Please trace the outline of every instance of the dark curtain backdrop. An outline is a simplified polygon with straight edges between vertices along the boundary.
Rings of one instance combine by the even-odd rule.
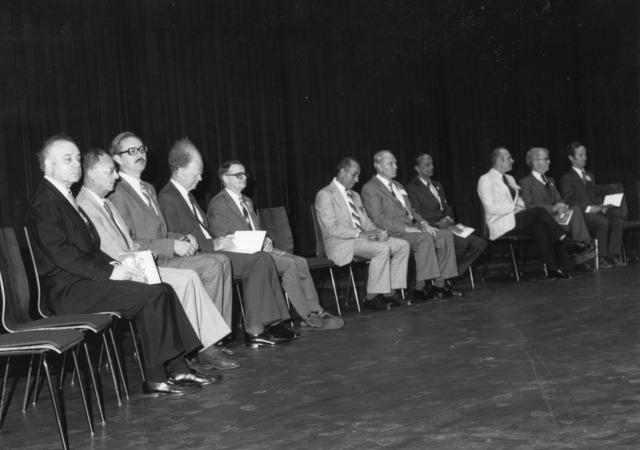
[[[350,154],[362,163],[361,184],[373,175],[372,155],[385,148],[394,152],[400,164],[399,180],[406,181],[413,176],[412,159],[422,151],[434,155],[437,177],[444,185],[461,221],[480,228],[481,222],[476,179],[489,168],[488,153],[498,145],[506,145],[517,160],[513,173],[517,179],[527,174],[523,155],[530,146],[544,146],[552,151],[551,175],[557,178],[569,167],[563,148],[570,140],[584,141],[589,151],[589,166],[601,183],[622,181],[629,194],[630,214],[637,214],[635,183],[639,176],[638,2],[593,0],[538,1],[406,0],[233,0],[61,0],[13,1],[0,3],[0,223],[21,228],[30,196],[41,178],[35,154],[46,138],[61,131],[73,137],[81,149],[107,146],[114,135],[126,129],[139,134],[152,151],[145,178],[161,188],[170,177],[165,158],[173,140],[188,135],[204,154],[205,180],[195,193],[202,204],[219,190],[216,171],[222,161],[240,158],[252,176],[248,193],[259,207],[286,206],[300,254],[314,252],[310,207],[317,191],[331,180],[337,160]]]

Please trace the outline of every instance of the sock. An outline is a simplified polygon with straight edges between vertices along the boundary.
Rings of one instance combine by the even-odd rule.
[[[167,378],[167,373],[165,369],[163,363],[152,367],[147,367],[145,371],[146,379],[149,382],[164,382]]]

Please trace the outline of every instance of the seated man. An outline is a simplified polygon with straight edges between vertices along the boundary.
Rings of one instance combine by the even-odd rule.
[[[584,171],[587,161],[587,152],[585,146],[578,142],[574,142],[567,146],[568,157],[572,164],[572,168],[561,177],[561,190],[568,205],[579,207],[583,214],[585,222],[589,230],[594,233],[598,241],[599,267],[603,268],[620,267],[625,265],[620,258],[620,254],[622,247],[622,235],[624,227],[624,219],[613,215],[609,209],[596,199],[596,181],[592,173]]]
[[[173,290],[167,284],[149,285],[132,281],[132,274],[123,266],[100,250],[98,233],[90,220],[78,206],[69,188],[80,179],[82,174],[80,151],[69,137],[58,135],[46,141],[38,156],[45,178],[32,198],[27,220],[33,233],[35,256],[43,286],[49,295],[48,307],[56,314],[97,313],[116,310],[135,321],[140,334],[146,378],[142,388],[144,394],[156,396],[166,394],[187,394],[195,392],[201,385],[213,383],[217,379],[191,373],[185,363],[184,357],[201,346]]]
[[[282,286],[287,293],[292,304],[307,326],[318,329],[338,329],[344,326],[343,320],[328,313],[320,306],[317,292],[306,259],[274,248],[271,240],[267,237],[264,242],[263,251],[268,252],[273,258],[279,274],[282,278]],[[254,210],[251,200],[242,194],[247,182],[247,176],[244,166],[238,161],[230,161],[223,164],[218,171],[219,176],[224,189],[210,201],[207,214],[213,233],[220,236],[231,234],[239,230],[261,230],[259,219]],[[183,199],[177,196],[177,187],[168,184],[160,194],[160,201],[163,206],[163,194],[167,197],[172,195],[176,199]],[[183,177],[179,173],[180,168],[173,170],[172,182],[184,186]],[[173,148],[172,152],[180,152],[180,146],[178,142]],[[193,214],[186,217],[195,221]],[[169,157],[171,162],[172,156],[171,152]]]
[[[569,223],[565,225],[560,225],[565,231],[570,232],[574,239],[585,242],[590,242],[591,238],[584,220],[582,212],[578,207],[569,207],[562,199],[553,179],[544,175],[549,171],[550,162],[548,149],[543,148],[531,148],[526,154],[526,163],[533,170],[528,176],[520,180],[520,185],[522,189],[522,196],[526,209],[542,205],[551,216],[565,214],[568,210],[572,211]],[[576,271],[589,273],[595,270],[588,261],[595,257],[595,252],[589,252],[575,257]]]
[[[463,296],[462,292],[453,289],[445,284],[445,280],[458,276],[457,264],[452,232],[445,230],[440,230],[430,226],[424,218],[414,210],[404,187],[398,181],[393,181],[397,173],[397,160],[390,151],[384,150],[374,154],[374,166],[377,173],[363,186],[362,193],[366,210],[373,223],[379,228],[388,231],[390,236],[402,239],[409,242],[416,262],[416,288],[414,292],[417,297],[449,296]],[[434,280],[434,285],[428,288],[426,284],[426,280]]]
[[[209,271],[218,264],[225,264],[228,271],[230,261],[235,276],[241,277],[243,281],[247,328],[244,344],[250,347],[267,347],[288,342],[294,337],[294,333],[283,325],[282,320],[290,318],[273,261],[267,254],[248,255],[216,251],[230,248],[233,244],[230,239],[223,237],[216,239],[198,239],[194,236],[169,231],[152,186],[142,181],[140,177],[146,166],[146,147],[138,137],[128,131],[116,136],[111,143],[110,152],[120,171],[120,181],[109,198],[118,210],[131,231],[134,242],[140,245],[140,249],[149,249],[157,253],[159,267],[190,268],[198,273],[209,294],[230,327],[231,323],[232,288],[230,283],[224,286],[223,296],[216,295],[215,290],[221,283],[213,283]]]
[[[126,259],[126,254],[136,250],[128,229],[121,216],[111,202],[103,197],[113,190],[116,181],[119,177],[113,159],[101,149],[91,149],[83,155],[84,182],[82,188],[77,197],[78,204],[89,217],[96,228],[100,238],[100,249],[116,261]],[[199,353],[198,361],[192,360],[189,365],[195,369],[232,369],[240,366],[231,360],[214,344],[228,335],[231,331],[211,300],[197,274],[191,269],[158,268],[162,280],[173,287],[197,335],[204,347]]]
[[[421,154],[414,160],[414,166],[417,176],[407,184],[406,189],[414,211],[424,218],[430,225],[442,230],[447,229],[456,224],[453,219],[454,215],[453,209],[448,202],[442,185],[437,181],[432,180],[434,170],[433,159],[429,154]],[[454,233],[453,238],[457,263],[458,272],[461,277],[467,269],[485,250],[487,244],[484,239],[472,234],[466,237],[459,236]]]
[[[367,287],[365,300],[363,304],[365,308],[376,310],[384,309],[393,304],[399,305],[404,304],[396,294],[396,289],[405,289],[407,285],[407,268],[410,249],[408,243],[400,239],[390,238],[386,231],[378,229],[368,218],[359,195],[351,189],[359,180],[360,166],[354,159],[347,157],[338,162],[338,173],[331,183],[316,194],[315,209],[327,255],[338,266],[347,265],[357,256],[369,259]]]
[[[571,278],[568,274],[558,267],[554,245],[556,241],[562,242],[570,255],[583,254],[592,251],[593,247],[580,242],[576,242],[567,234],[560,227],[547,211],[541,206],[525,209],[525,205],[519,193],[520,189],[511,175],[506,175],[512,168],[514,161],[506,147],[497,147],[491,154],[492,168],[485,174],[480,177],[478,184],[478,193],[484,208],[485,220],[489,230],[491,241],[507,233],[532,234],[535,238],[541,252],[543,260],[547,266],[548,278],[559,279]]]

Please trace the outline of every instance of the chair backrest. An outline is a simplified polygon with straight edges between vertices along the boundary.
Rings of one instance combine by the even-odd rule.
[[[321,258],[327,258],[327,257],[324,245],[322,233],[316,216],[314,204],[310,205],[312,220],[314,227],[316,246],[316,257]]]
[[[0,289],[2,296],[2,323],[5,329],[10,332],[17,331],[21,325],[32,321],[30,314],[30,294],[28,281],[19,245],[13,228],[2,228],[0,231]]]
[[[42,291],[36,263],[34,250],[29,228],[25,226],[24,228],[24,232],[29,252],[29,254],[33,271],[36,288],[36,303],[38,312],[41,317],[48,317],[52,314],[50,314],[44,310],[48,310],[43,300]]]
[[[294,253],[294,246],[292,233],[286,210],[283,205],[278,207],[266,208],[260,208],[258,212],[263,229],[267,231],[267,234],[273,242],[275,247],[290,253]]]

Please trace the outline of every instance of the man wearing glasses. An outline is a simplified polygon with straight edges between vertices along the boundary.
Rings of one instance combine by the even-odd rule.
[[[281,321],[290,318],[279,283],[273,262],[267,254],[243,255],[220,251],[229,249],[230,240],[225,238],[197,240],[197,229],[192,233],[181,233],[168,228],[153,187],[140,179],[146,165],[147,149],[139,138],[131,132],[124,132],[117,135],[111,143],[110,150],[114,160],[119,166],[121,180],[109,198],[119,211],[131,231],[133,240],[143,249],[149,249],[158,255],[158,265],[163,267],[186,268],[196,270],[227,324],[232,327],[232,300],[231,271],[243,280],[247,327],[246,346],[255,347],[271,346],[288,342],[294,337],[294,333],[283,325]],[[207,272],[222,263],[226,273],[223,299],[214,295],[214,286],[207,286],[211,278]]]
[[[279,273],[282,277],[282,286],[287,293],[291,302],[303,321],[304,325],[311,328],[325,330],[342,328],[344,324],[343,320],[328,313],[320,306],[318,297],[307,261],[303,258],[274,248],[271,240],[267,237],[264,242],[262,250],[269,253],[273,259]],[[224,162],[217,172],[224,189],[210,201],[207,214],[214,233],[218,235],[232,234],[236,231],[242,231],[261,230],[261,224],[250,199],[242,194],[247,185],[248,176],[243,165],[237,160]]]

